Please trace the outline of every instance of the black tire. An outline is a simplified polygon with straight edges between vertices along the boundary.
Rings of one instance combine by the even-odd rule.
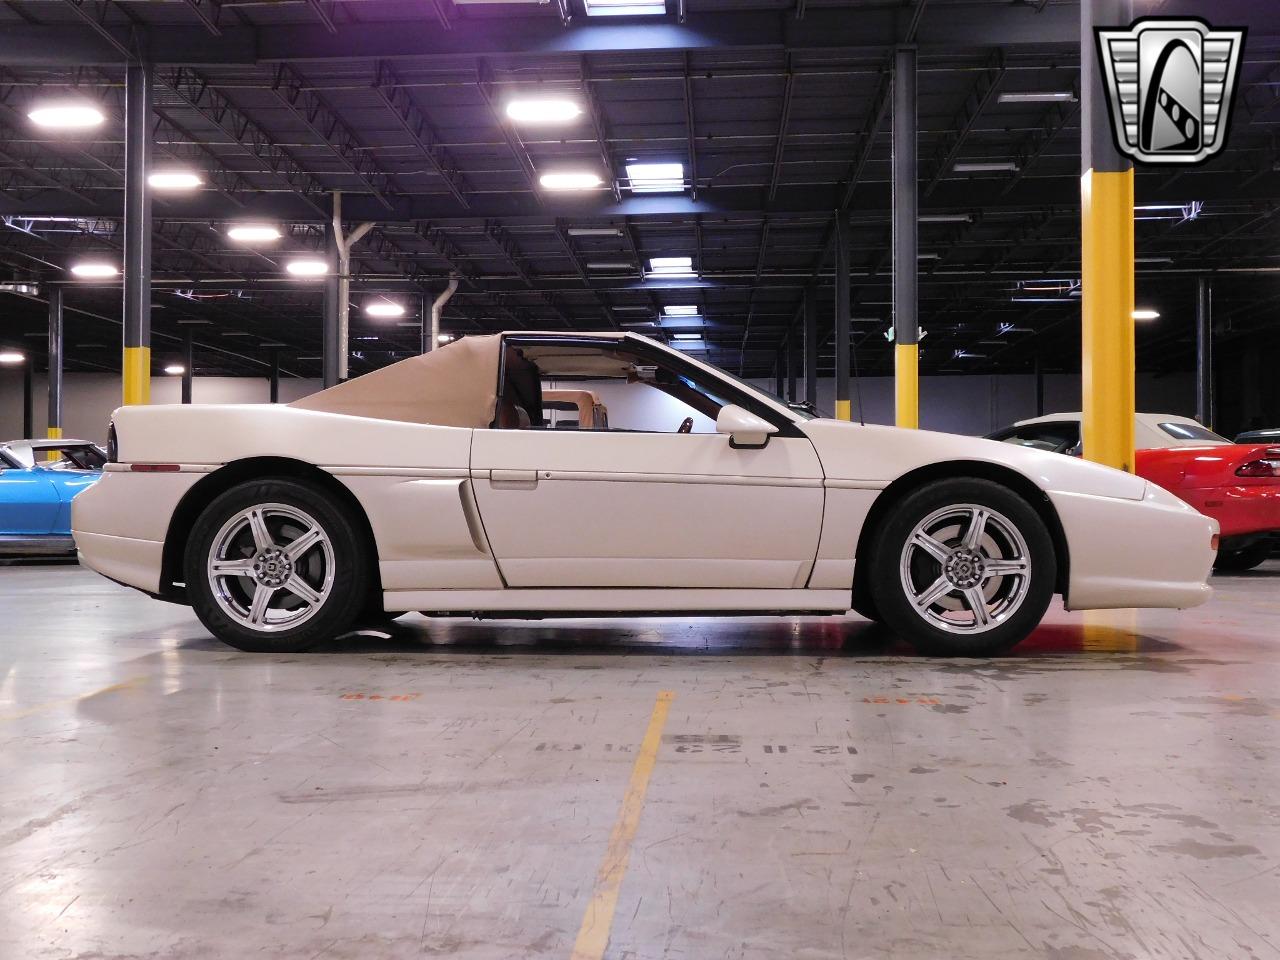
[[[997,483],[978,478],[935,481],[908,494],[887,516],[874,537],[870,554],[869,589],[877,610],[886,625],[912,642],[922,653],[950,656],[989,656],[1005,652],[1025,638],[1039,624],[1053,596],[1057,577],[1057,560],[1050,532],[1034,508],[1016,493]],[[976,581],[973,588],[991,592],[988,602],[997,605],[990,626],[980,627],[971,606],[958,594],[944,593],[938,597],[937,606],[955,605],[953,614],[930,603],[922,614],[908,596],[904,576],[914,583],[943,584],[944,563],[920,548],[913,548],[903,569],[907,542],[918,526],[954,508],[959,516],[969,504],[995,513],[996,519],[987,522],[990,546],[1007,545],[1000,554],[1022,554],[1022,547],[1014,547],[1019,536],[1025,545],[1027,572]],[[951,573],[959,572],[961,584],[984,576],[984,565],[994,560],[987,546],[957,557],[967,525],[963,520],[943,520],[941,530],[954,530],[954,535],[936,543],[947,547]],[[936,621],[951,615],[959,618],[972,616],[974,632],[954,632]]]
[[[240,484],[217,497],[199,516],[194,525],[185,550],[184,567],[188,596],[199,619],[212,634],[237,649],[254,652],[299,652],[349,631],[367,601],[370,590],[372,558],[368,556],[364,540],[344,505],[327,492],[311,484],[290,479],[271,478]],[[216,539],[240,512],[268,504],[292,508],[313,519],[326,539],[332,554],[332,575],[325,592],[308,617],[297,626],[269,630],[254,629],[230,615],[216,595],[208,570]],[[223,592],[232,594],[231,603],[241,599],[248,604],[249,593],[259,585],[251,576],[222,578]],[[303,602],[284,588],[276,588],[271,602],[302,607]],[[253,563],[253,544],[245,545],[238,555]],[[285,541],[288,531],[277,518],[276,533]],[[313,553],[300,559],[299,567],[317,562]],[[328,571],[328,553],[320,558],[321,568]]]
[[[1268,539],[1264,538],[1239,549],[1233,550],[1223,550],[1218,553],[1213,566],[1215,571],[1222,572],[1241,572],[1253,569],[1269,558],[1271,551],[1271,545]]]

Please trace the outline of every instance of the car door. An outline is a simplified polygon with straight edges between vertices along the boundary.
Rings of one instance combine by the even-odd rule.
[[[823,508],[822,470],[811,442],[803,437],[775,436],[761,449],[734,448],[722,434],[480,429],[473,434],[472,475],[482,522],[506,584],[513,587],[799,588],[806,584],[817,549]]]
[[[17,468],[0,461],[0,536],[40,536],[50,534],[57,518],[60,505],[60,498],[46,470],[39,468]]]

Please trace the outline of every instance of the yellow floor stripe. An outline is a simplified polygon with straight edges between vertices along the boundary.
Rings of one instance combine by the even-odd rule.
[[[146,680],[147,676],[143,675],[133,677],[118,683],[101,688],[85,694],[60,700],[46,702],[17,712],[6,714],[0,714],[0,722],[20,719],[56,707],[77,704],[107,694],[132,688]]]
[[[628,866],[630,850],[637,831],[649,780],[656,762],[663,730],[674,692],[659,692],[640,750],[633,767],[629,784],[603,860],[598,871],[593,893],[584,915],[570,960],[602,960],[607,947],[621,885]]]

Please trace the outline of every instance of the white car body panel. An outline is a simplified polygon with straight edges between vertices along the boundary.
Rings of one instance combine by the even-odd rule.
[[[760,403],[795,425],[760,449],[734,448],[726,435],[473,429],[376,420],[272,405],[127,407],[115,412],[120,461],[74,503],[73,530],[85,564],[116,580],[154,594],[163,593],[162,560],[171,517],[196,483],[225,466],[261,456],[295,461],[330,473],[363,508],[374,536],[387,610],[487,612],[842,611],[849,609],[859,535],[869,513],[893,481],[933,465],[965,461],[1015,472],[1043,491],[1059,518],[1069,555],[1068,604],[1074,608],[1124,606],[1192,606],[1205,601],[1216,523],[1137,477],[1068,457],[962,436],[801,418],[773,399],[757,393]],[[132,473],[133,464],[178,464],[180,472]],[[723,373],[678,354],[718,377]],[[725,378],[737,390],[751,389]]]
[[[801,438],[776,438],[762,449],[733,449],[725,435],[605,432],[476,430],[472,446],[472,472],[480,512],[506,582],[513,587],[801,588],[807,582],[817,548],[823,508],[822,471],[811,443]]]

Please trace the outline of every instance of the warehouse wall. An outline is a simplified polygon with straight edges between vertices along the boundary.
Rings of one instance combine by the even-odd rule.
[[[1035,383],[1033,375],[974,376],[922,377],[921,382],[921,420],[923,428],[978,436],[1017,420],[1035,415]],[[104,442],[109,414],[120,402],[120,381],[117,375],[72,373],[65,377],[64,435]],[[1190,373],[1165,376],[1138,375],[1137,385],[1138,409],[1190,415],[1194,409],[1194,385]],[[269,389],[266,378],[195,378],[194,398],[197,403],[266,403]],[[21,372],[10,369],[0,370],[0,439],[18,438],[22,427]],[[866,422],[891,423],[893,419],[893,385],[891,377],[863,378],[861,392]],[[1080,381],[1075,375],[1053,375],[1045,377],[1045,408],[1047,412],[1080,410]],[[661,430],[675,429],[684,410],[655,391],[649,410],[641,411],[628,402],[631,423]],[[163,377],[152,380],[153,403],[177,403],[180,398],[180,377]],[[286,402],[319,389],[319,380],[281,379],[281,399]],[[46,395],[44,375],[35,377],[35,426],[38,437],[45,434]],[[829,415],[834,406],[834,383],[830,380],[819,381],[819,409]],[[756,381],[764,389],[773,390],[773,379]],[[608,390],[602,400],[609,405]]]

